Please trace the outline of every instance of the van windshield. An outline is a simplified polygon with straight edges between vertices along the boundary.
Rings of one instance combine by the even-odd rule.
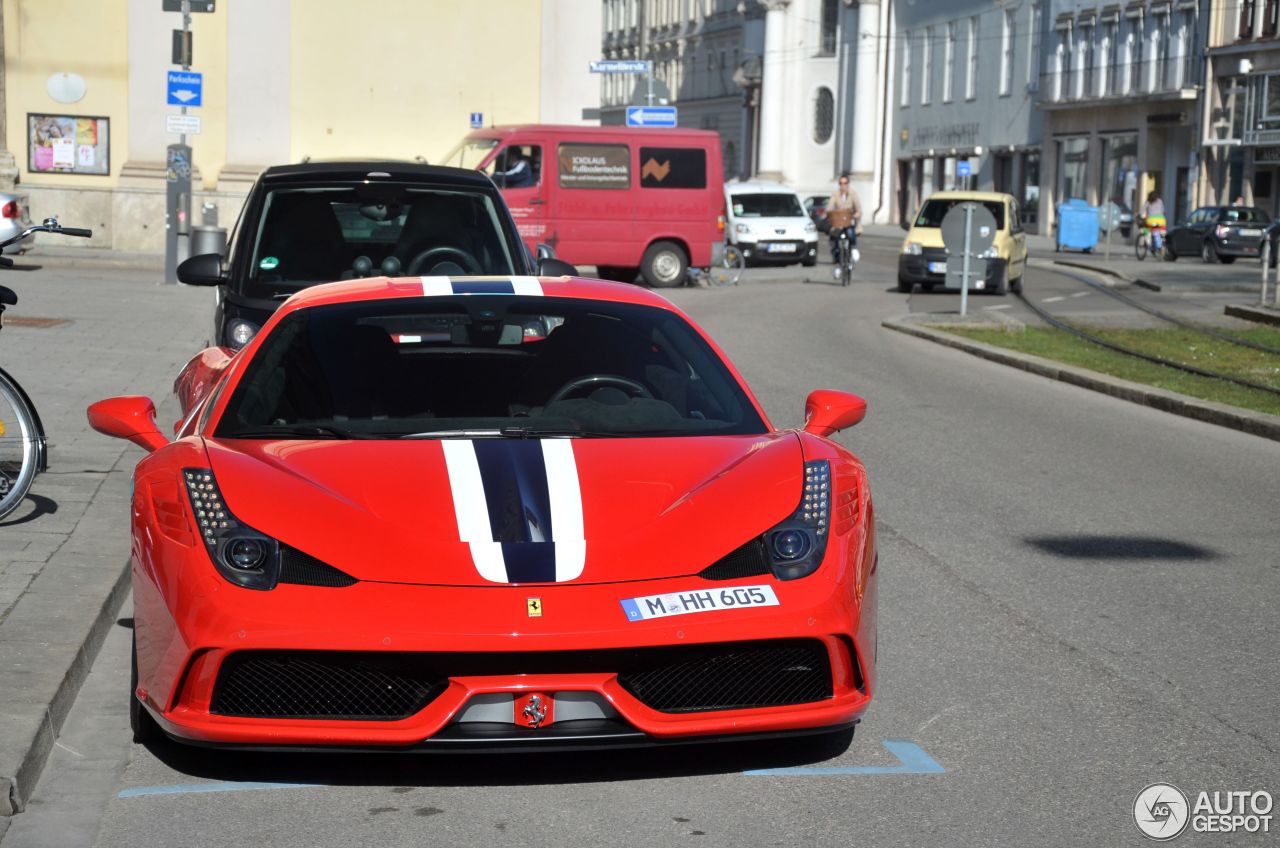
[[[457,145],[443,158],[439,164],[466,169],[478,169],[481,163],[498,144],[498,139],[488,138],[468,138],[464,139]]]
[[[970,201],[964,198],[953,198],[945,199],[935,198],[927,201],[915,221],[915,227],[940,228],[944,217],[957,204]],[[986,200],[980,202],[995,218],[997,230],[1003,230],[1005,225],[1004,220],[1004,203],[997,201]]]
[[[320,185],[271,189],[264,199],[243,294],[258,299],[280,299],[315,283],[374,276],[513,274],[517,266],[494,200],[484,192],[390,184],[370,185]]]
[[[785,193],[732,194],[733,211],[735,216],[745,218],[772,217],[805,217],[798,195]]]

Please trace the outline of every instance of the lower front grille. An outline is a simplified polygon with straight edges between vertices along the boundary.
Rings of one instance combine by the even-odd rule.
[[[620,685],[645,705],[662,712],[697,712],[810,703],[832,697],[833,683],[827,648],[820,640],[798,639],[586,651],[475,653],[324,652],[318,651],[249,651],[233,653],[222,664],[214,690],[210,711],[225,716],[301,719],[398,720],[419,712],[446,689],[450,677],[591,673],[615,673]]]

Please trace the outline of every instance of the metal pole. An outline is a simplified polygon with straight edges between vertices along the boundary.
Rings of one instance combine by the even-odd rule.
[[[1110,251],[1112,240],[1112,234],[1115,227],[1117,218],[1112,211],[1114,207],[1108,203],[1107,210],[1107,222],[1108,226],[1106,234],[1106,238],[1104,252],[1104,257],[1108,262],[1110,258]]]
[[[965,204],[965,233],[962,263],[962,286],[960,315],[964,317],[967,313],[967,293],[970,277],[970,262],[973,204]]]
[[[1261,277],[1262,281],[1261,288],[1259,305],[1266,307],[1270,259],[1270,239],[1266,238],[1263,242],[1261,254]],[[1280,277],[1277,278],[1277,286],[1280,287]]]

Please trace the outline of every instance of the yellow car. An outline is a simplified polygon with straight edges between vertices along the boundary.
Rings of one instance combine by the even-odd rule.
[[[898,273],[898,290],[910,293],[917,282],[925,292],[945,283],[947,252],[943,242],[941,223],[947,212],[958,203],[972,201],[980,203],[992,213],[997,223],[995,241],[983,256],[987,261],[986,278],[973,282],[972,288],[992,291],[1002,295],[1009,291],[1020,292],[1027,259],[1026,235],[1021,223],[1019,205],[1013,196],[1004,193],[963,191],[945,191],[932,194],[926,201],[916,217],[901,248]]]

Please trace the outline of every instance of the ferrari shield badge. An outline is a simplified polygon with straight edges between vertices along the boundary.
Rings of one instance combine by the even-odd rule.
[[[527,612],[529,617],[542,617],[543,613],[543,606],[540,598],[527,598]]]

